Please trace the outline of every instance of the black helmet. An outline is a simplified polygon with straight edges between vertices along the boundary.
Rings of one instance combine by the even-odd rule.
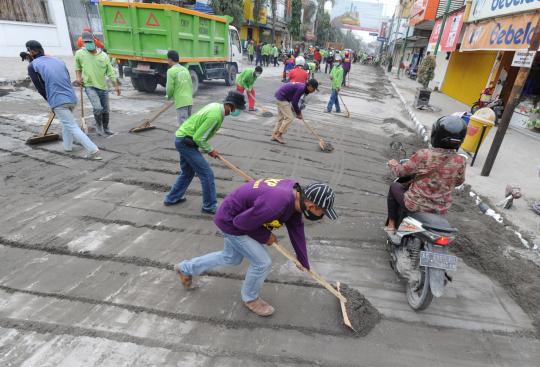
[[[240,110],[244,110],[245,108],[245,100],[244,95],[236,91],[230,91],[227,96],[224,100],[223,103],[228,104],[233,104],[236,108]]]
[[[459,149],[466,135],[467,127],[464,121],[459,116],[443,116],[434,123],[431,134],[431,144],[434,148],[453,149]]]

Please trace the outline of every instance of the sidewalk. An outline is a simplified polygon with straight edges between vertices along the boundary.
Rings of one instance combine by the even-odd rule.
[[[535,201],[540,200],[540,179],[539,175],[540,155],[540,134],[530,133],[524,133],[523,129],[515,128],[511,126],[507,131],[490,176],[484,177],[480,175],[481,170],[496,132],[496,128],[492,128],[478,154],[474,167],[470,167],[471,159],[467,168],[466,183],[471,185],[474,191],[491,202],[490,206],[500,212],[523,233],[531,237],[536,245],[540,247],[540,217],[532,211],[531,204]],[[412,108],[415,92],[420,84],[402,75],[398,80],[395,73],[386,73],[387,77],[393,82],[418,119],[426,128],[429,136],[432,125],[439,117],[461,111],[468,111],[470,107],[440,92],[432,92],[429,104],[441,110],[437,112],[422,111]],[[494,205],[504,199],[505,186],[511,183],[521,187],[523,195],[521,199],[514,201],[514,207],[505,211]]]

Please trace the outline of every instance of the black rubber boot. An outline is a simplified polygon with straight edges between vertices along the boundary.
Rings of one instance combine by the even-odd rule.
[[[101,136],[106,136],[106,135],[103,128],[103,122],[102,118],[103,114],[94,114],[95,122],[96,133]]]
[[[103,130],[105,134],[109,135],[113,135],[113,132],[110,131],[108,127],[109,123],[109,114],[108,112],[104,112],[102,115],[102,120]]]

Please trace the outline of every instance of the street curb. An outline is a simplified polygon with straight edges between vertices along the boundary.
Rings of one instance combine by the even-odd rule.
[[[406,102],[404,98],[398,89],[394,82],[388,79],[398,97],[407,111],[410,117],[414,124],[417,135],[421,138],[423,142],[427,144],[429,142],[429,138],[425,127],[419,120],[414,113],[412,109]]]

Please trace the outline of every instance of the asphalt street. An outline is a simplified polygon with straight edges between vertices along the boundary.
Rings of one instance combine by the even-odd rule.
[[[414,134],[404,128],[405,114],[384,73],[372,66],[354,65],[349,87],[342,92],[352,117],[322,113],[329,97],[328,78],[320,73],[321,91],[310,98],[305,117],[336,148],[331,154],[320,151],[317,142],[297,119],[286,136],[286,146],[269,141],[277,112],[273,95],[280,84],[279,72],[271,67],[256,84],[258,101],[274,113],[274,118],[246,112],[237,117],[227,117],[212,143],[223,156],[256,178],[294,178],[303,183],[326,181],[335,188],[339,221],[305,224],[312,267],[331,282],[341,281],[362,292],[384,317],[366,337],[356,338],[343,327],[337,298],[318,286],[276,252],[271,252],[274,264],[261,295],[277,309],[272,318],[258,318],[242,305],[239,291],[247,263],[235,268],[218,269],[199,279],[200,289],[185,292],[172,269],[179,260],[222,249],[222,237],[209,216],[200,213],[201,191],[198,179],[193,180],[186,203],[166,208],[161,201],[178,173],[178,154],[174,147],[175,113],[172,109],[160,117],[154,130],[133,134],[127,132],[164,104],[164,88],[151,95],[134,91],[126,78],[122,97],[111,96],[111,129],[117,133],[107,139],[90,135],[103,152],[104,161],[86,161],[82,147],[66,154],[60,142],[31,147],[23,143],[47,120],[47,105],[35,91],[19,87],[1,94],[0,108],[0,366],[312,366],[539,366],[540,348],[531,317],[503,285],[462,261],[443,297],[436,299],[426,311],[414,312],[405,301],[404,285],[390,268],[383,230],[389,174],[385,165],[389,157],[389,143],[394,140],[415,144]],[[220,200],[243,180],[218,161],[210,159]],[[193,110],[223,98],[228,92],[222,81],[201,83]],[[275,233],[283,244],[291,248],[285,229]],[[464,210],[463,221],[476,221],[471,210]],[[92,115],[86,99],[86,115]]]

